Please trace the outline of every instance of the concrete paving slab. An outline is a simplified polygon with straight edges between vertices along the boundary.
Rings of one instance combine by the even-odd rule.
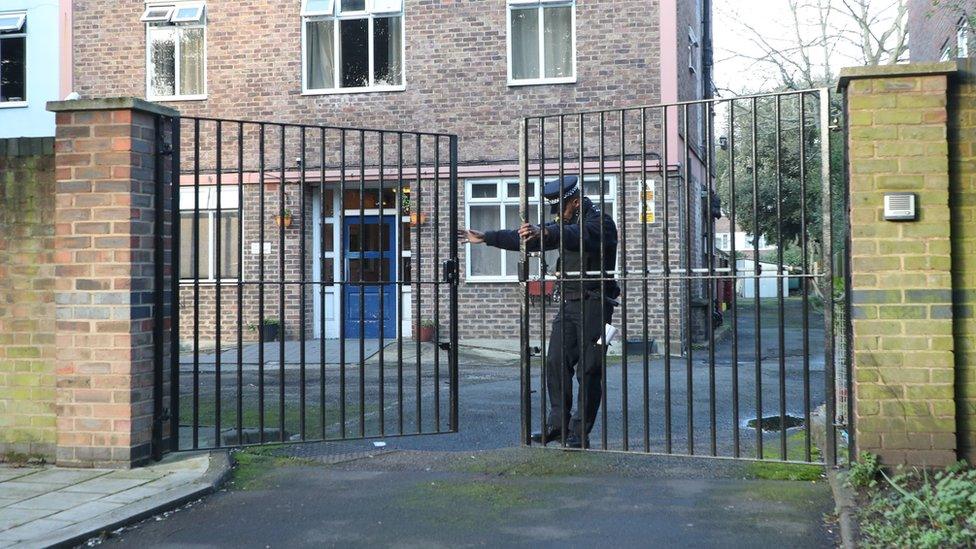
[[[48,510],[28,509],[16,509],[9,506],[4,508],[0,509],[0,524],[6,525],[5,530],[31,521],[51,515],[52,512]]]
[[[52,513],[66,510],[78,505],[90,502],[102,497],[102,495],[84,492],[73,492],[58,491],[47,493],[36,497],[23,500],[8,507],[15,509],[38,509],[51,510]]]
[[[124,504],[96,500],[76,506],[70,509],[49,516],[49,518],[56,520],[61,520],[74,523],[86,520],[119,508]]]
[[[106,474],[106,471],[78,470],[59,468],[50,468],[34,472],[32,474],[16,479],[20,482],[57,484],[68,485],[86,481]]]
[[[107,476],[75,484],[63,489],[67,492],[84,492],[107,495],[145,484],[149,480],[138,478],[114,478]]]
[[[52,468],[44,470],[47,479],[78,480],[75,484],[64,486],[58,484],[18,482],[19,478],[9,475],[13,480],[0,483],[0,489],[5,505],[0,508],[0,547],[38,547],[75,545],[100,532],[115,529],[124,524],[167,510],[212,491],[220,484],[230,471],[230,461],[225,451],[212,454],[174,455],[154,466],[132,471],[92,470],[83,471]],[[168,479],[166,483],[151,487],[144,486],[150,481]],[[9,497],[9,492],[17,493],[17,497]],[[0,471],[10,470],[0,465]]]
[[[102,498],[103,501],[117,503],[132,503],[160,493],[159,487],[148,485],[144,485],[116,493]]]
[[[37,470],[33,468],[20,468],[10,467],[8,468],[0,468],[0,482],[3,482],[15,479],[32,473]]]
[[[18,527],[0,532],[0,546],[13,545],[18,542],[44,536],[71,525],[71,522],[48,519],[45,518],[33,521]]]
[[[57,489],[57,485],[39,484],[22,483],[18,481],[9,481],[1,484],[4,498],[15,498],[19,500],[25,499],[31,497],[35,497],[53,491]]]

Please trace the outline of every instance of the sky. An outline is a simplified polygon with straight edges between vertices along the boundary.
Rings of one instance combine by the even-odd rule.
[[[715,80],[720,96],[724,96],[767,89],[777,81],[769,68],[737,56],[739,54],[758,56],[763,51],[753,44],[745,25],[753,27],[771,44],[782,45],[796,42],[790,39],[793,32],[792,15],[788,0],[713,0],[714,23],[713,27],[715,55]],[[858,65],[858,48],[844,44],[831,58],[831,65],[835,73],[842,67]],[[895,0],[872,0],[872,8],[886,14],[891,14],[891,6]],[[850,21],[838,16],[834,19],[840,27],[851,29]],[[814,29],[805,27],[808,33]],[[835,4],[840,5],[839,0],[834,0]]]

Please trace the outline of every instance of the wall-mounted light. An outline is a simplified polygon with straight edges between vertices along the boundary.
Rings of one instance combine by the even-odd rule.
[[[723,150],[728,150],[728,137],[724,136],[720,136],[719,139],[719,145],[722,151]]]

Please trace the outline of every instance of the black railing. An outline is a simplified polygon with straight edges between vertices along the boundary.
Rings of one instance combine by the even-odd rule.
[[[172,169],[178,189],[170,199],[174,222],[171,232],[173,273],[170,425],[174,449],[191,449],[279,442],[367,438],[457,431],[457,276],[448,276],[458,263],[457,228],[457,136],[447,134],[185,117],[174,123]],[[432,323],[439,331],[431,345],[421,342],[422,327]],[[440,399],[444,376],[450,388],[446,399]],[[441,219],[441,206],[448,207],[448,219]],[[180,269],[180,257],[192,263]]]
[[[547,377],[556,364],[547,345],[550,325],[567,315],[567,298],[551,304],[530,294],[529,285],[552,282],[561,296],[566,286],[599,283],[599,304],[607,303],[608,283],[620,284],[619,312],[610,316],[620,329],[620,357],[608,360],[606,348],[585,340],[580,322],[578,364],[586,364],[586,353],[600,353],[599,376],[576,375],[582,396],[588,383],[599,382],[602,402],[594,444],[582,436],[582,447],[652,453],[675,453],[810,462],[837,462],[837,423],[833,321],[834,304],[831,158],[828,90],[808,90],[524,118],[520,132],[521,222],[545,226],[543,184],[529,185],[576,174],[593,204],[616,221],[618,241],[616,270],[604,268],[605,231],[599,231],[600,269],[566,272],[529,243],[522,248],[522,430],[522,442],[529,445],[532,427],[555,428],[563,445],[571,428],[568,414],[548,418]],[[558,379],[549,379],[549,389],[573,387],[568,368],[559,367]],[[558,254],[585,247],[581,230],[579,243],[558,238]],[[558,217],[548,228],[561,234],[575,220]],[[534,400],[531,380],[540,357],[538,401]],[[827,435],[817,444],[813,437],[818,420]],[[572,420],[588,417],[584,398]],[[609,320],[604,307],[593,313],[603,326]],[[823,335],[822,353],[810,340]],[[737,244],[736,233],[756,236]],[[636,354],[641,367],[635,372],[629,367]],[[540,418],[533,422],[532,411],[538,404]],[[565,198],[559,197],[558,210],[565,210]],[[640,417],[640,426],[631,426],[631,417]],[[822,308],[822,324],[813,313]],[[598,191],[586,190],[596,180]]]

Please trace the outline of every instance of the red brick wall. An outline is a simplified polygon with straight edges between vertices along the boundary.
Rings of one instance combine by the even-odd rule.
[[[961,17],[976,15],[976,0],[955,0],[939,2],[937,6],[932,0],[909,0],[909,9],[908,22],[910,57],[911,62],[939,61],[943,46],[948,41],[954,48],[957,24]]]
[[[62,103],[57,116],[56,152],[55,275],[57,366],[57,461],[65,465],[129,467],[149,458],[153,409],[153,340],[154,260],[155,178],[154,174],[155,120],[151,113],[131,108],[130,101]],[[164,364],[169,347],[164,340]],[[164,324],[164,339],[170,335]]]
[[[208,100],[171,104],[187,115],[451,132],[459,135],[462,165],[517,161],[518,121],[522,116],[658,103],[661,47],[657,1],[650,0],[579,0],[576,8],[577,52],[577,84],[508,87],[507,80],[505,3],[464,0],[445,2],[405,2],[405,55],[406,91],[314,96],[301,96],[301,24],[299,0],[280,2],[249,0],[232,4],[214,2],[208,5]],[[76,87],[83,96],[145,95],[145,28],[138,20],[143,3],[79,0],[75,30]],[[468,284],[461,287],[461,337],[513,337],[517,333],[518,287],[514,283]],[[416,274],[425,280],[433,280],[433,266],[445,259],[451,237],[442,224],[441,257],[423,257],[430,269]],[[693,5],[680,7],[679,41],[687,41],[687,26],[695,16]],[[213,138],[204,135],[201,151],[202,168],[213,170]],[[266,169],[280,168],[274,138],[269,136]],[[629,227],[629,254],[638,253],[639,221]],[[649,150],[656,152],[660,127],[651,112]],[[661,237],[651,230],[651,262],[660,261]],[[639,191],[632,181],[627,184],[631,216],[639,203]],[[673,244],[680,241],[677,202],[672,209]],[[586,155],[595,155],[595,120],[591,120]],[[244,237],[245,259],[257,226],[248,222]],[[683,76],[680,85],[681,98],[698,97]],[[632,319],[639,317],[638,291],[631,289]],[[184,170],[192,157],[184,127],[183,148]],[[257,152],[249,147],[246,156],[247,167],[256,167]],[[463,226],[463,179],[459,188],[459,224]],[[288,140],[287,163],[294,158],[296,136]],[[348,159],[356,160],[355,135],[350,135]],[[605,145],[608,152],[620,149],[611,132]],[[446,219],[448,204],[443,190],[440,214]],[[431,304],[433,286],[425,287],[424,304]],[[678,291],[671,303],[679,316],[681,295]],[[328,165],[336,166],[335,147],[330,145]],[[672,264],[678,261],[679,246],[672,245]],[[432,254],[432,239],[428,239],[423,253]],[[637,152],[636,140],[629,142],[629,152]],[[266,259],[276,265],[276,250]],[[440,299],[446,313],[446,293]]]
[[[207,5],[208,100],[172,104],[186,114],[248,119],[453,132],[460,136],[462,162],[516,160],[518,120],[520,116],[628,105],[653,104],[659,100],[659,43],[657,4],[654,0],[579,0],[577,7],[577,85],[561,85],[508,87],[506,60],[506,3],[469,0],[434,2],[405,2],[405,91],[315,96],[301,96],[301,35],[300,0],[247,0],[240,2],[212,2]],[[139,20],[144,4],[138,1],[76,0],[74,35],[75,88],[84,97],[145,96],[145,27]]]

